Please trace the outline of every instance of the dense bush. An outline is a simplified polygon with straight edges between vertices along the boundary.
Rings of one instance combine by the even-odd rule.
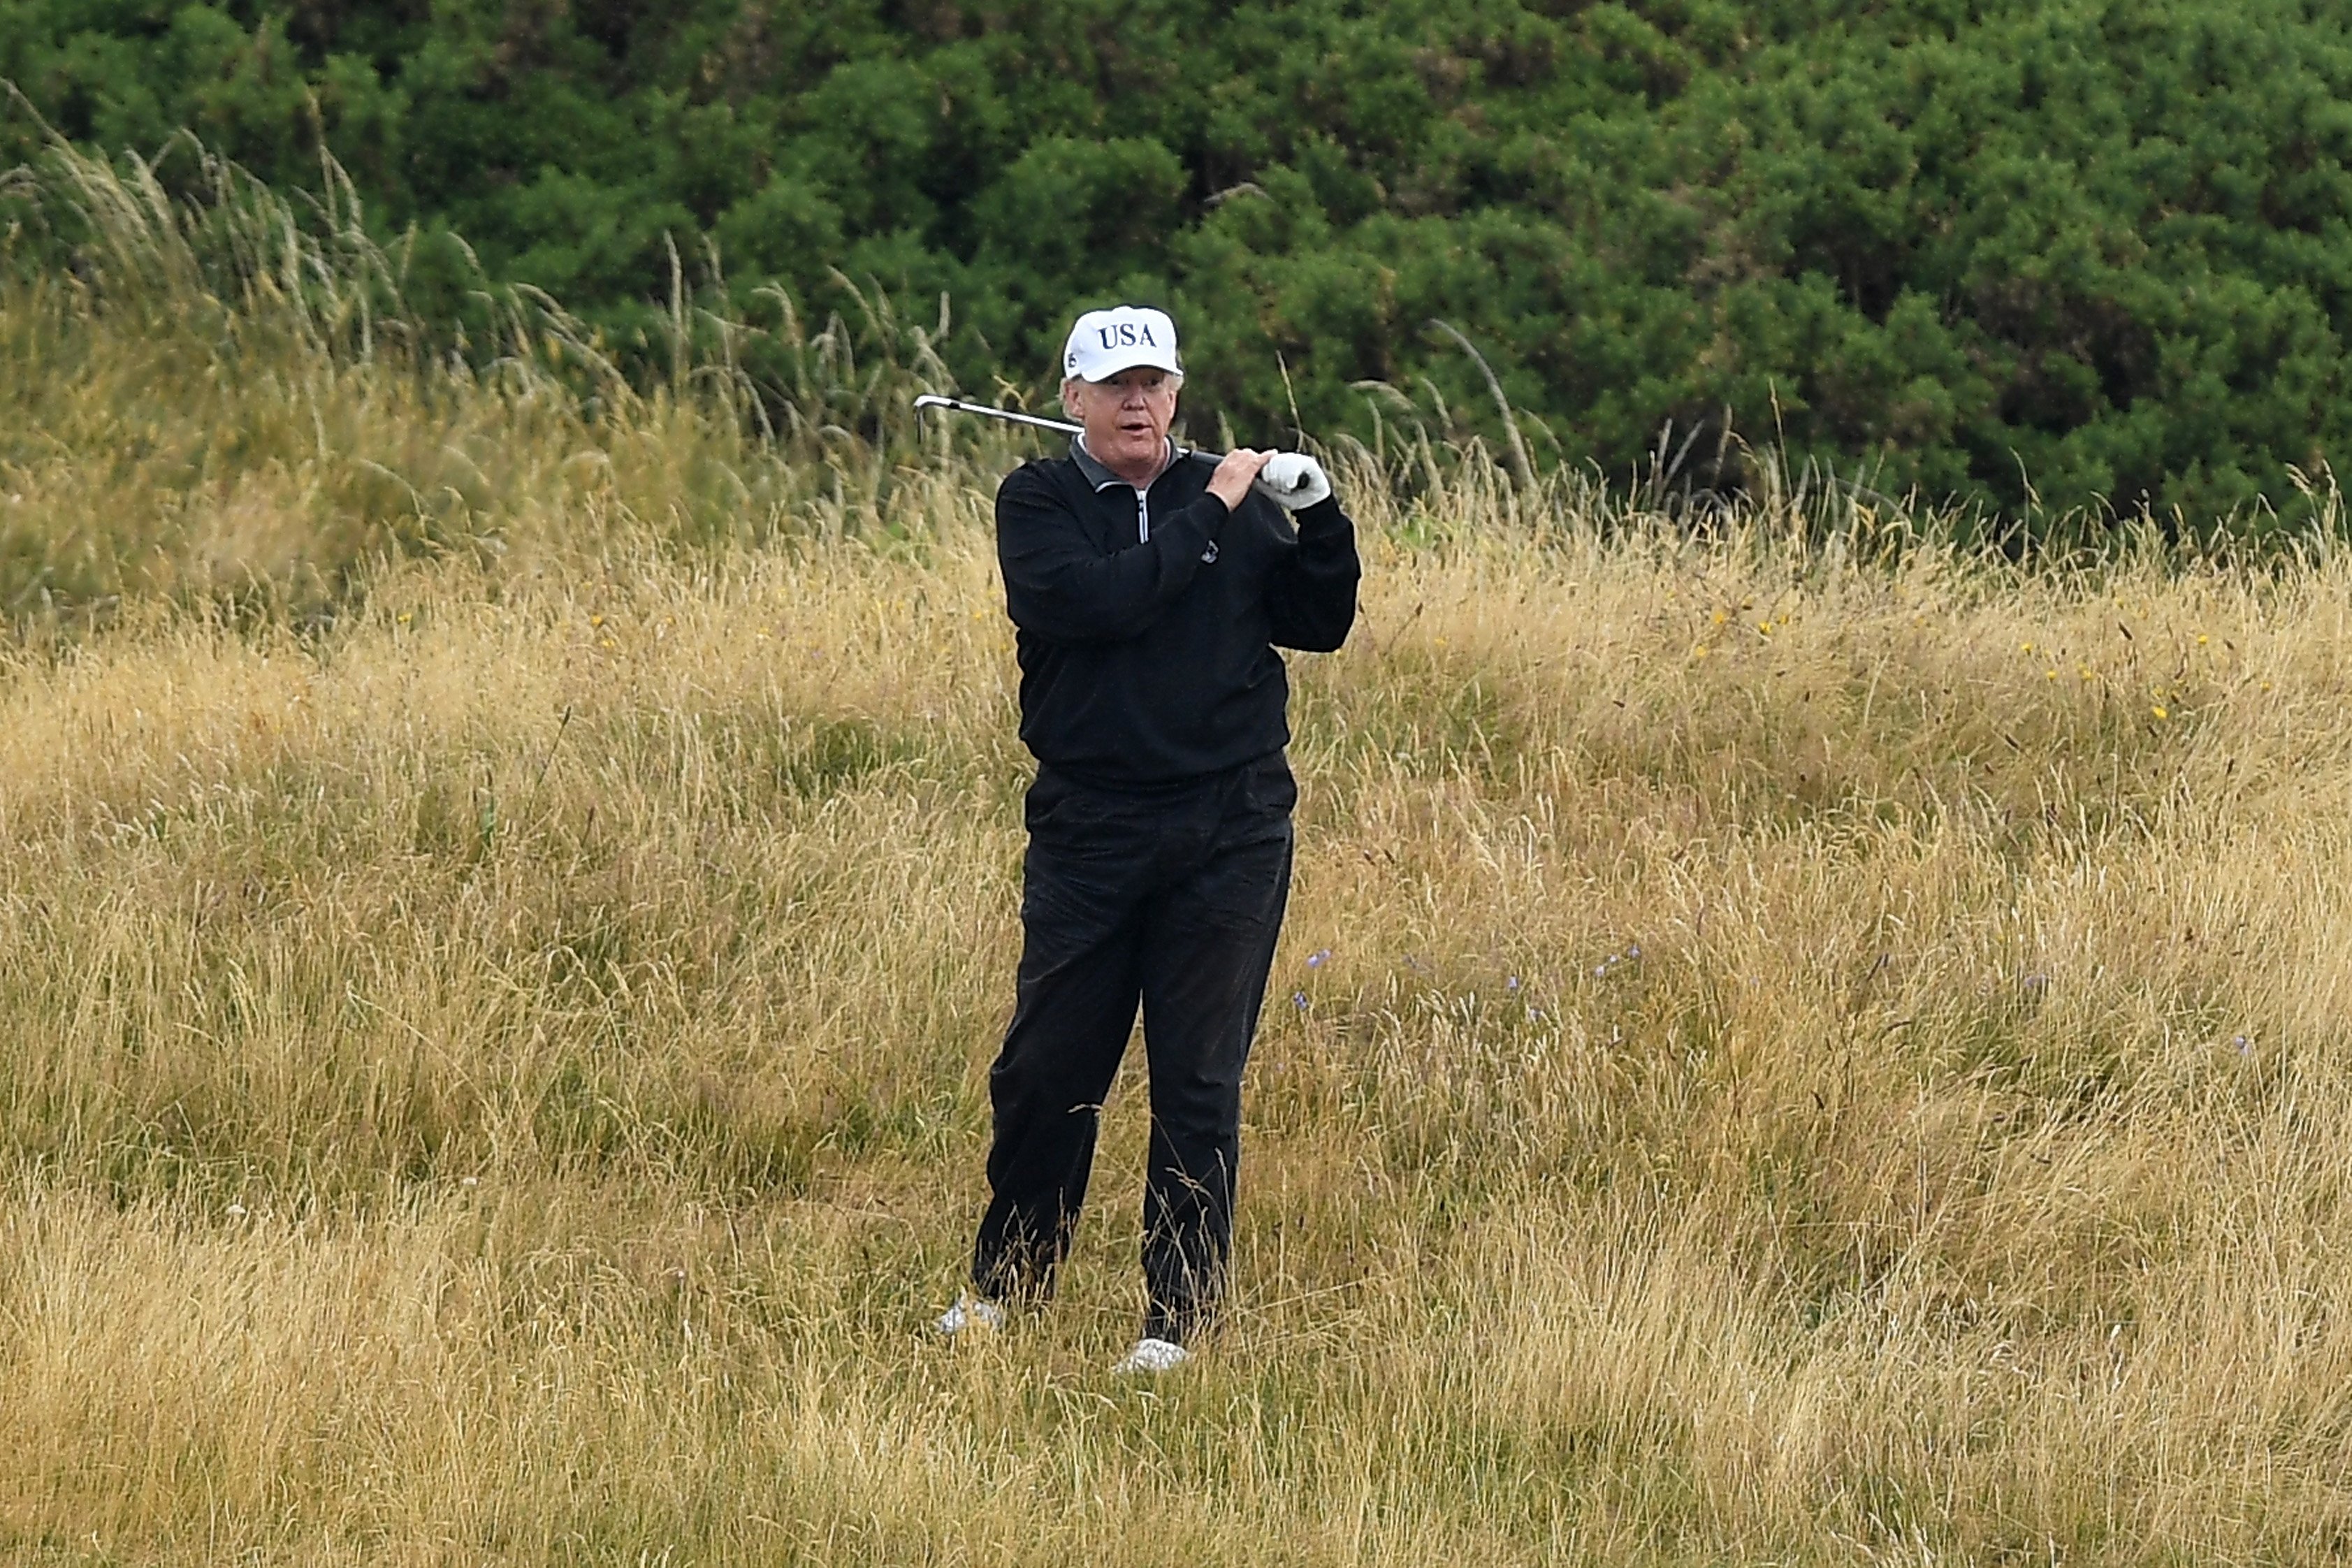
[[[2294,493],[2290,475],[2347,450],[2352,395],[2342,363],[2352,317],[2352,23],[2313,0],[1476,0],[1230,5],[1213,0],[461,0],[168,5],[145,0],[0,0],[0,71],[65,135],[113,151],[155,152],[183,125],[277,183],[319,182],[320,141],[351,173],[385,236],[412,227],[410,299],[462,306],[461,234],[492,278],[542,287],[626,342],[665,307],[674,240],[688,275],[755,311],[769,280],[806,309],[844,303],[841,278],[956,306],[947,358],[969,384],[1043,388],[1070,310],[1116,295],[1166,300],[1189,331],[1195,416],[1247,432],[1367,430],[1385,405],[1356,383],[1385,381],[1431,419],[1496,420],[1482,370],[1433,320],[1456,326],[1492,365],[1538,456],[1629,471],[1655,449],[1700,482],[1738,479],[1735,431],[1891,489],[1985,497],[2015,512],[2095,501],[2203,516]],[[28,114],[11,131],[22,153],[40,134]]]

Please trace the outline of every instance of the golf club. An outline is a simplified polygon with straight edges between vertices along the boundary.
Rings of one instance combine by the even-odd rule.
[[[984,416],[1073,436],[1080,434],[1083,427],[1076,424],[950,398],[938,395],[925,395],[917,397],[912,405],[916,410],[942,409]],[[1221,461],[1223,454],[1186,447],[1183,456],[1200,458],[1213,462]]]
[[[1076,424],[960,400],[939,395],[921,395],[915,399],[912,406],[919,412],[935,408],[980,416],[1072,436],[1082,434],[1082,426]],[[1181,456],[1202,458],[1213,463],[1221,461],[1225,454],[1183,447]],[[1265,494],[1277,494],[1262,477],[1253,483]],[[1302,475],[1297,488],[1303,489],[1309,481]]]
[[[1074,436],[1081,432],[1081,426],[1076,424],[959,400],[937,395],[924,395],[917,397],[912,405],[918,412],[937,408],[985,416]]]

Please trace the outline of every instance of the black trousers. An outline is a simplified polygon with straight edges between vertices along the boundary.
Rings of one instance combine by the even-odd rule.
[[[1084,1201],[1102,1107],[1141,1003],[1150,1083],[1150,1132],[1144,1203],[1145,1334],[1184,1343],[1213,1313],[1229,1256],[1238,1153],[1241,1083],[1286,900],[1292,860],[1295,784],[1279,751],[1235,770],[1153,795],[1104,792],[1042,769],[1027,797],[1022,955],[1014,1014],[990,1079],[995,1133],[986,1169],[992,1194],[974,1246],[972,1289],[992,1301],[1047,1297]]]

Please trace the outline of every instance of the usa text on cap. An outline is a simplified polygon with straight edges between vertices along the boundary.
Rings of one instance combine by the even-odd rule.
[[[1126,306],[1090,311],[1079,316],[1066,342],[1064,360],[1066,376],[1100,383],[1127,369],[1148,365],[1173,374],[1181,374],[1174,323],[1166,313],[1154,308]]]

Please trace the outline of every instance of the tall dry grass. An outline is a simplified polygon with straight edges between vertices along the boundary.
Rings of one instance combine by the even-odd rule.
[[[1121,1086],[1065,1300],[992,1343],[943,1347],[924,1328],[956,1287],[981,1193],[985,1068],[1008,1004],[1023,782],[986,500],[1003,452],[761,441],[728,398],[685,390],[594,413],[547,375],[469,376],[323,342],[245,346],[47,281],[0,294],[14,637],[0,664],[0,1540],[17,1561],[67,1563],[2325,1562],[2352,1549],[2351,1221],[2349,564],[2336,549],[2235,565],[2137,550],[2028,572],[1935,545],[1929,522],[1764,501],[1695,530],[1561,481],[1530,493],[1472,454],[1342,458],[1369,562],[1362,626],[1341,655],[1294,662],[1303,847],[1292,915],[1251,1078],[1233,1320],[1193,1368],[1141,1386],[1104,1371],[1134,1327],[1140,1096]],[[446,489],[464,501],[446,538],[404,531]]]

